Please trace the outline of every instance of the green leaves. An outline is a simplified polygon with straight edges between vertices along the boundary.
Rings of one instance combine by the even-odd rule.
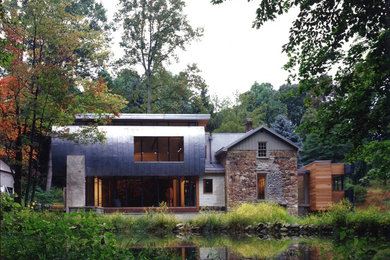
[[[129,66],[141,65],[144,70],[144,85],[147,90],[147,97],[148,101],[147,110],[148,114],[152,112],[151,105],[152,99],[151,92],[152,88],[151,77],[160,67],[163,67],[165,62],[169,62],[173,59],[178,59],[174,52],[178,49],[185,49],[186,44],[198,38],[202,35],[203,30],[199,28],[192,28],[183,12],[185,3],[180,0],[163,0],[153,1],[149,0],[133,1],[120,0],[120,8],[116,15],[115,21],[123,26],[123,32],[121,45],[125,51],[125,56],[118,62],[123,66]]]

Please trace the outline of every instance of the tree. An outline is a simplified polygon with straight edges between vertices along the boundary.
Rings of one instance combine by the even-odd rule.
[[[300,137],[295,133],[295,128],[291,121],[290,121],[283,115],[278,115],[275,120],[275,122],[271,124],[271,128],[281,135],[293,142],[298,146],[300,147],[302,146],[302,142]]]
[[[133,1],[120,0],[120,8],[116,15],[116,22],[122,22],[123,32],[121,45],[125,51],[125,56],[119,61],[123,65],[142,65],[144,72],[144,79],[147,90],[147,113],[152,113],[151,104],[152,100],[151,91],[151,79],[154,72],[162,66],[164,62],[168,62],[172,58],[177,58],[174,53],[178,49],[185,49],[186,44],[202,35],[202,30],[198,28],[194,29],[190,26],[185,15],[183,15],[184,1],[178,0],[147,0]]]
[[[271,21],[294,7],[298,7],[300,11],[298,16],[290,30],[289,41],[283,48],[290,59],[284,68],[290,72],[290,79],[298,79],[300,92],[306,92],[316,97],[321,95],[325,97],[319,107],[315,122],[306,125],[310,131],[318,133],[319,137],[323,139],[328,138],[331,134],[336,143],[352,143],[352,148],[350,152],[351,158],[364,151],[364,147],[371,142],[382,142],[386,146],[390,137],[390,2],[381,0],[359,1],[355,0],[339,1],[329,1],[325,0],[313,1],[269,1],[263,0],[258,7],[254,24],[257,28],[267,21]],[[214,0],[216,4],[225,0]]]
[[[127,113],[142,113],[145,109],[146,92],[141,86],[141,78],[136,71],[128,69],[122,69],[118,74],[117,72],[117,77],[113,79],[107,72],[101,72],[100,74],[108,85],[108,88],[113,92],[111,93],[117,94],[125,98],[128,102],[125,108],[120,112]]]
[[[269,126],[275,119],[277,115],[284,114],[286,113],[286,108],[284,104],[280,102],[277,91],[275,91],[270,83],[264,83],[260,84],[256,82],[252,86],[250,90],[241,94],[239,98],[240,101],[247,111],[252,113],[259,114],[264,114],[263,121]],[[253,123],[256,123],[255,119]]]
[[[337,143],[330,139],[321,139],[318,135],[313,133],[307,135],[303,142],[302,150],[299,154],[300,160],[304,166],[314,161],[319,160],[330,160],[333,162],[345,162],[345,155],[352,149],[350,144]]]
[[[42,153],[43,142],[47,137],[55,134],[73,138],[77,137],[66,132],[54,132],[51,127],[72,124],[75,114],[90,112],[96,113],[105,117],[106,113],[118,113],[124,102],[121,98],[108,92],[106,84],[101,80],[94,82],[80,79],[76,68],[81,60],[78,54],[87,41],[90,47],[95,48],[96,58],[104,49],[104,40],[102,35],[88,28],[88,24],[83,17],[70,14],[66,9],[69,4],[53,0],[23,2],[5,1],[3,6],[5,11],[5,16],[0,25],[8,42],[6,46],[7,51],[12,53],[13,60],[5,67],[7,76],[2,79],[0,96],[4,105],[1,110],[0,133],[0,151],[14,171],[15,191],[19,196],[17,200],[21,202],[22,189],[21,182],[25,174],[27,184],[24,193],[25,205],[30,204],[29,197],[32,184],[34,192],[41,169],[39,162],[39,158]],[[101,141],[103,137],[94,124],[89,128],[80,131],[88,137]]]
[[[358,153],[358,158],[353,158],[356,160],[363,160],[373,165],[367,174],[373,177],[382,180],[384,185],[387,186],[387,181],[390,177],[390,140],[386,140],[384,141],[373,141],[365,145],[361,149],[363,150]]]
[[[305,93],[299,94],[298,91],[298,85],[291,85],[285,84],[281,86],[280,87],[278,91],[280,100],[280,101],[286,105],[287,111],[287,116],[288,118],[295,126],[299,126],[301,122],[302,117],[306,110],[306,105],[305,107],[304,100],[306,95]]]

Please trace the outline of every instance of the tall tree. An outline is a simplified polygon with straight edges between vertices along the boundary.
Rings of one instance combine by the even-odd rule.
[[[166,62],[169,62],[171,58],[178,59],[174,52],[178,49],[185,49],[185,46],[193,40],[201,36],[203,31],[199,28],[195,29],[188,23],[187,17],[183,14],[183,9],[185,5],[184,1],[178,0],[133,0],[129,1],[125,0],[120,0],[120,6],[119,10],[116,14],[116,22],[122,22],[123,32],[121,45],[125,51],[125,56],[119,61],[123,65],[142,65],[144,72],[144,81],[147,91],[147,113],[152,113],[151,104],[152,100],[151,89],[151,79],[154,72]]]
[[[278,115],[275,120],[275,122],[271,124],[271,128],[277,132],[279,134],[285,137],[296,144],[297,146],[301,147],[302,143],[301,139],[298,134],[295,133],[295,127],[292,123],[292,122],[287,119],[284,115]]]
[[[250,90],[241,94],[239,98],[241,104],[245,107],[248,112],[257,112],[255,114],[264,113],[265,118],[262,118],[268,126],[273,122],[278,115],[286,113],[286,108],[284,104],[280,102],[278,92],[274,90],[273,86],[269,83],[264,83],[260,84],[256,82],[252,86]]]
[[[298,90],[298,85],[293,85],[285,84],[281,86],[280,85],[279,91],[278,89],[280,101],[285,104],[287,109],[287,116],[290,121],[296,126],[299,126],[301,122],[302,117],[306,110],[306,107],[304,103],[304,99],[306,95],[305,93],[299,93]]]
[[[386,140],[390,139],[390,0],[376,0],[362,1],[356,0],[334,1],[323,0],[315,1],[293,1],[289,0],[275,1],[262,0],[256,12],[255,27],[260,27],[264,22],[274,20],[277,16],[285,13],[294,7],[299,7],[299,13],[290,30],[289,42],[283,46],[283,51],[287,53],[289,60],[285,67],[290,73],[290,79],[297,79],[300,83],[300,89],[315,96],[324,95],[325,99],[319,108],[315,123],[308,125],[311,131],[316,131],[323,139],[334,134],[335,141],[339,143],[351,142],[353,146],[352,153],[360,153],[362,159],[368,158],[362,152],[364,147],[371,150],[370,142],[386,151],[377,141],[386,146],[390,144]],[[324,78],[331,78],[328,84],[324,84]],[[220,3],[225,0],[214,0],[213,3]]]
[[[16,199],[20,202],[22,191],[21,183],[24,171],[26,176],[25,204],[29,204],[29,195],[32,182],[35,184],[40,169],[39,164],[39,157],[42,147],[42,141],[48,136],[54,134],[52,127],[72,124],[75,114],[86,112],[94,112],[102,115],[106,113],[117,113],[124,103],[123,99],[109,93],[104,81],[92,82],[80,79],[76,68],[80,61],[79,50],[83,48],[86,43],[95,50],[96,56],[105,51],[103,35],[88,28],[88,23],[82,16],[74,15],[66,11],[69,3],[53,0],[42,1],[5,1],[3,6],[5,11],[5,16],[0,25],[3,33],[9,43],[6,48],[13,56],[13,60],[5,67],[7,75],[1,82],[0,95],[6,106],[2,106],[0,126],[0,153],[7,158],[7,162],[14,170],[15,192],[20,196]],[[81,130],[85,135],[91,137],[97,135],[101,139],[96,127]],[[68,134],[64,131],[55,134]],[[90,57],[89,62],[95,61]]]

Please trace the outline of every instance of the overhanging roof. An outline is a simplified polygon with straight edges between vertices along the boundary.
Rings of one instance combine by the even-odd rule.
[[[2,172],[11,173],[11,169],[10,168],[6,163],[1,160],[0,161],[0,171]]]
[[[225,152],[236,145],[241,142],[258,132],[262,130],[264,130],[273,135],[279,139],[290,145],[295,148],[295,149],[300,150],[300,147],[298,146],[293,142],[281,135],[272,130],[267,127],[263,125],[253,130],[249,131],[235,141],[228,145],[222,148],[216,152],[216,156],[220,155],[221,153]]]
[[[114,117],[115,120],[153,120],[151,121],[158,120],[166,120],[185,121],[189,121],[209,120],[210,118],[210,114],[138,114],[128,113],[124,113]],[[76,116],[76,120],[80,120],[97,119],[99,115],[95,114],[82,114]]]

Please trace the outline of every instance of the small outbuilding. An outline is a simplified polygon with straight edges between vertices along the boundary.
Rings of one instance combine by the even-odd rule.
[[[6,163],[1,160],[0,161],[0,192],[5,192],[9,194],[14,194],[14,179],[10,168]]]

